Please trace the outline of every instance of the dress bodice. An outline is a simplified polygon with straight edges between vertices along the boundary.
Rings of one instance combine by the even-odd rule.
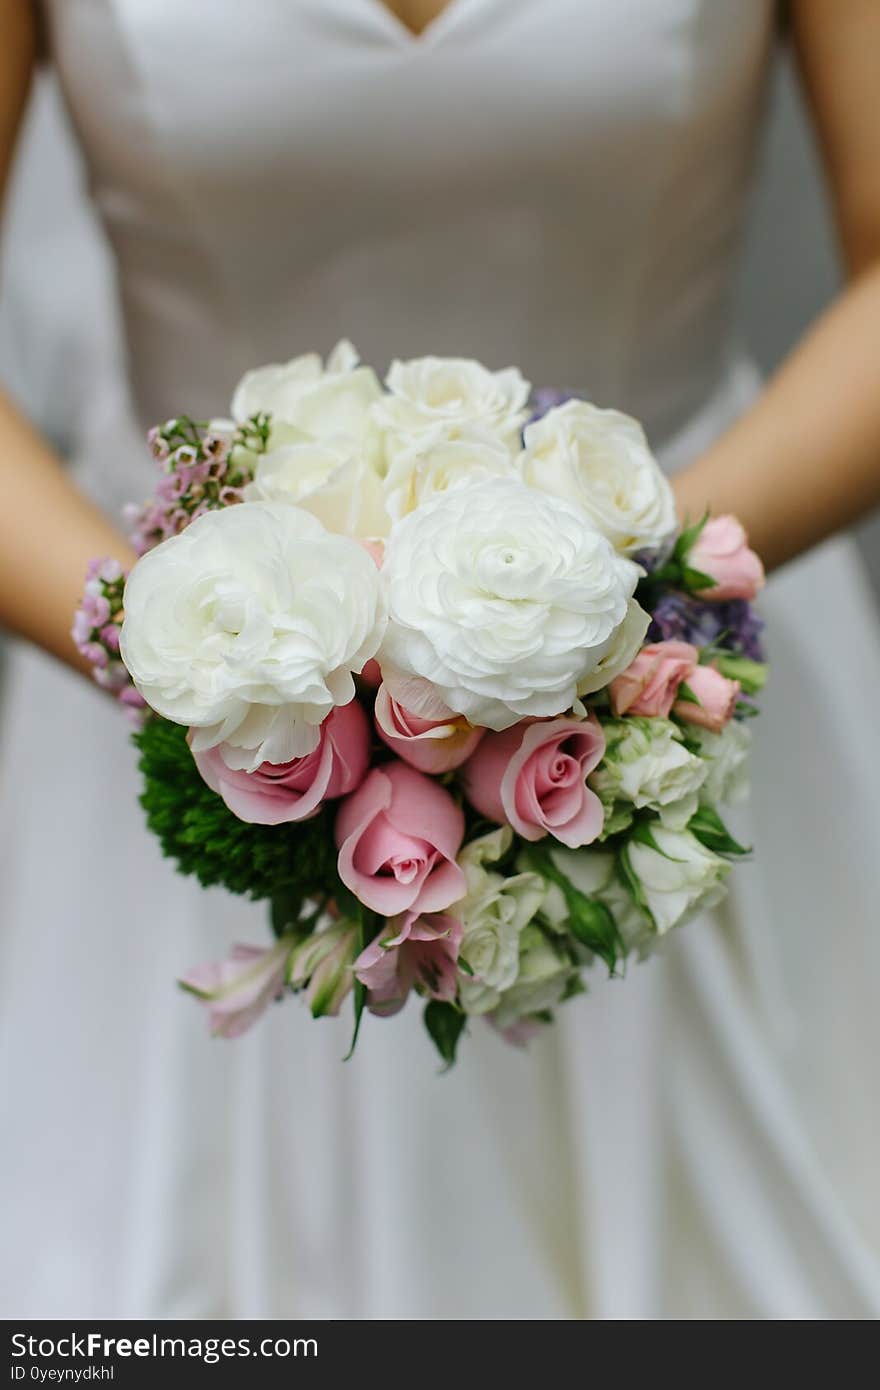
[[[658,443],[679,428],[715,390],[730,365],[729,298],[775,10],[768,0],[454,0],[421,38],[412,37],[379,0],[45,0],[50,47],[86,158],[91,190],[116,256],[135,401],[144,423],[181,410],[216,414],[245,367],[350,337],[380,370],[394,354],[467,353],[499,366],[515,360],[535,382],[585,388],[595,400],[639,413]]]

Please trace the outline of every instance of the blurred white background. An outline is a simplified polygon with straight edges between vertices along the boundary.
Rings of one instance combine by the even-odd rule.
[[[51,76],[39,80],[8,199],[0,267],[0,377],[64,452],[80,433],[84,419],[107,406],[107,380],[122,390],[121,349],[114,313],[112,267],[83,193],[83,177]],[[839,274],[820,174],[791,66],[784,56],[778,63],[772,90],[771,115],[762,149],[737,302],[740,329],[764,369],[771,369],[836,290]],[[861,528],[860,541],[880,596],[880,517]],[[95,396],[95,383],[103,382],[101,395]]]

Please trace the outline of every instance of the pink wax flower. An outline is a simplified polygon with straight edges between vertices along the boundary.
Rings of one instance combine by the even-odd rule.
[[[288,963],[294,943],[293,937],[281,938],[271,949],[236,944],[227,959],[203,963],[193,968],[179,982],[183,988],[192,993],[207,1005],[211,1031],[216,1037],[235,1038],[247,1030],[283,990]]]
[[[610,683],[609,696],[613,713],[618,716],[626,714],[653,717],[668,717],[677,696],[679,684],[688,681],[697,664],[699,651],[691,644],[678,641],[663,641],[644,646],[629,667]]]
[[[368,719],[361,705],[354,699],[348,705],[335,707],[321,725],[318,746],[312,753],[283,764],[264,763],[253,771],[228,767],[221,745],[192,755],[197,767],[208,786],[220,795],[227,806],[239,819],[255,824],[272,825],[305,820],[315,815],[324,801],[352,792],[360,785],[367,771],[370,739]]]
[[[336,841],[339,848],[338,869],[341,880],[365,906],[388,917],[404,912],[419,913],[440,912],[465,894],[464,871],[454,862],[464,835],[464,815],[447,790],[401,762],[394,761],[373,769],[359,788],[342,803],[336,821]]]
[[[436,775],[459,767],[472,754],[483,735],[483,730],[475,728],[460,716],[437,720],[424,719],[409,712],[392,697],[384,683],[378,689],[375,705],[375,724],[380,737],[400,758],[420,771]]]
[[[418,916],[409,912],[389,922],[386,933],[369,944],[355,961],[355,974],[368,991],[367,1006],[372,1013],[382,1016],[394,1015],[404,1006],[412,986],[419,984],[430,998],[448,1002],[454,1000],[457,988],[457,963],[463,932],[463,923],[448,914],[432,913]]]
[[[741,689],[740,683],[727,678],[710,665],[696,667],[687,679],[687,685],[700,703],[682,699],[677,700],[673,707],[673,713],[681,719],[719,733],[732,718]]]
[[[722,515],[708,520],[689,553],[687,561],[689,567],[716,580],[714,585],[699,592],[705,600],[722,601],[737,599],[754,600],[765,581],[763,565],[757,554],[749,548],[746,533],[740,522],[732,515]]]
[[[596,840],[603,827],[604,811],[598,796],[585,784],[588,776],[602,759],[606,741],[596,717],[585,720],[566,718],[523,722],[499,733],[488,733],[462,770],[462,779],[468,800],[474,808],[489,819],[501,823],[508,822],[525,840],[536,841],[549,834],[572,849]]]

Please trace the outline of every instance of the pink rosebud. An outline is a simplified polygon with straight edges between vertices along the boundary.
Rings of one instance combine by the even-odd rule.
[[[599,797],[585,784],[588,776],[600,762],[605,750],[605,739],[598,721],[592,716],[586,720],[567,718],[521,723],[499,733],[488,733],[463,769],[462,778],[468,800],[483,816],[500,823],[508,822],[525,840],[536,841],[549,834],[572,849],[594,842],[602,830],[604,815]]]
[[[182,987],[195,995],[207,1005],[212,1035],[230,1038],[239,1037],[282,992],[289,958],[294,944],[293,938],[283,938],[273,947],[266,949],[245,945],[235,945],[227,959],[213,962],[205,962],[193,968],[179,981]]]
[[[672,711],[682,720],[704,727],[715,732],[720,732],[732,717],[741,689],[740,683],[727,678],[710,665],[696,667],[687,680],[687,685],[700,703],[684,699],[677,700]]]
[[[465,894],[464,873],[454,860],[464,835],[464,815],[447,790],[401,762],[394,761],[373,769],[359,788],[342,803],[336,822],[336,842],[339,847],[338,870],[341,879],[363,904],[387,917],[406,912],[416,914],[442,911]]]
[[[323,801],[352,792],[358,787],[366,774],[369,758],[369,726],[366,714],[357,700],[345,705],[336,707],[320,726],[318,746],[311,753],[283,764],[264,763],[253,771],[228,767],[222,745],[192,754],[198,770],[209,787],[220,795],[230,810],[241,820],[256,824],[273,825],[306,820],[317,813]]]
[[[434,775],[454,769],[466,761],[479,743],[484,731],[471,725],[462,716],[453,716],[445,720],[428,720],[412,714],[396,702],[384,684],[378,689],[375,705],[375,724],[380,737],[402,759],[420,771]]]
[[[457,990],[457,963],[463,932],[463,923],[448,914],[434,913],[419,916],[409,913],[389,923],[386,933],[369,944],[355,961],[355,974],[368,990],[367,1006],[373,1014],[389,1016],[402,1009],[413,986],[418,984],[429,997],[447,1002],[454,1000]]]
[[[688,681],[698,662],[698,650],[690,644],[678,641],[663,641],[644,646],[629,667],[612,681],[609,687],[609,697],[613,713],[618,716],[626,714],[653,717],[668,717],[676,698],[679,685],[684,681]]]
[[[734,516],[724,515],[709,519],[689,553],[687,562],[689,567],[716,580],[714,585],[699,592],[702,598],[714,601],[737,599],[753,600],[765,582],[763,564],[757,554],[749,548],[745,531],[741,524]]]

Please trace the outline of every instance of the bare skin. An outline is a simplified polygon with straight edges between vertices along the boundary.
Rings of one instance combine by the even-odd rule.
[[[880,502],[880,108],[874,95],[880,66],[880,5],[874,0],[794,0],[790,6],[796,50],[820,141],[849,279],[848,286],[793,351],[752,409],[674,482],[684,514],[732,511],[740,515],[769,568],[782,564],[842,526],[850,524]],[[132,558],[128,545],[102,514],[77,493],[50,449],[8,400],[0,401],[0,622],[79,669],[83,667],[68,634],[88,559],[110,553],[128,566]],[[36,42],[31,0],[0,0],[0,189],[4,188],[33,72]],[[387,0],[389,6],[414,33],[424,29],[446,7],[441,0]]]

